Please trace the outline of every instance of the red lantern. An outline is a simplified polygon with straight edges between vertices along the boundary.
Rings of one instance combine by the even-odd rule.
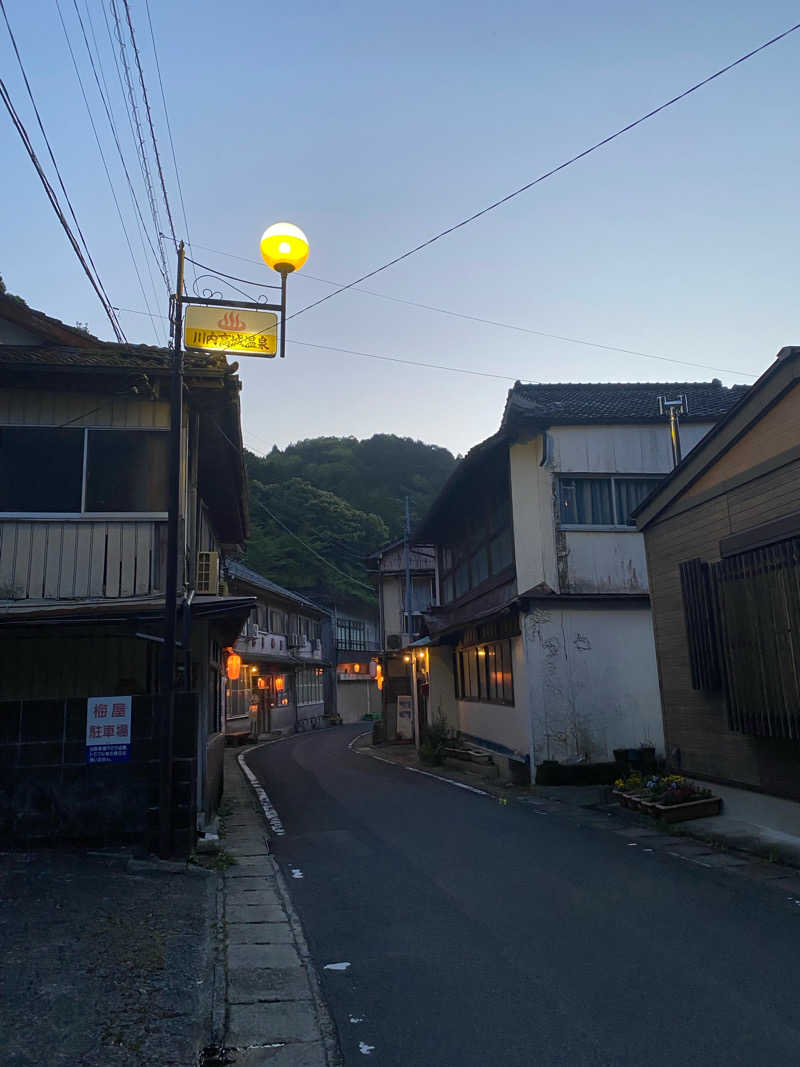
[[[242,660],[238,654],[231,650],[228,654],[226,662],[226,670],[227,678],[232,681],[239,679]]]
[[[258,689],[262,690],[266,689],[266,679],[262,678],[258,678]]]

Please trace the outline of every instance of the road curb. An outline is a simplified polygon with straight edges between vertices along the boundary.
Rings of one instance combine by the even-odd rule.
[[[272,877],[300,960],[307,980],[316,1019],[320,1043],[324,1052],[327,1067],[341,1067],[343,1061],[335,1025],[322,993],[319,977],[306,940],[301,921],[293,905],[287,883],[275,858],[270,851],[267,839],[263,857]],[[236,755],[236,761],[244,781],[256,799],[263,819],[267,827],[267,836],[285,836],[285,831],[277,811],[254,773],[245,762],[246,755],[275,742],[271,741],[248,747]],[[253,811],[254,820],[258,817]]]

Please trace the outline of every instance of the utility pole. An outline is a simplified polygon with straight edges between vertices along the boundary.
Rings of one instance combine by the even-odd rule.
[[[679,415],[688,413],[688,401],[684,394],[673,400],[668,400],[665,395],[658,397],[660,415],[667,414],[671,447],[673,458],[673,466],[677,467],[682,459],[679,422]]]
[[[405,592],[406,614],[406,631],[410,638],[412,632],[411,625],[411,599],[412,593],[410,559],[410,527],[409,504],[409,498],[406,494],[405,501],[405,536],[404,540],[405,556]]]
[[[173,770],[172,765],[175,700],[175,647],[177,619],[178,551],[183,385],[182,317],[182,299],[184,282],[185,248],[182,240],[178,249],[177,287],[173,307],[173,345],[170,399],[170,418],[168,488],[167,569],[166,577],[164,635],[159,675],[160,707],[159,854],[161,858],[169,858],[172,847],[173,800]]]

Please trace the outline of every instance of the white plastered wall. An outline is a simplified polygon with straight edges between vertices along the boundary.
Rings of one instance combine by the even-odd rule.
[[[664,749],[660,699],[650,608],[646,607],[605,609],[595,607],[535,608],[522,618],[527,669],[533,760],[537,763],[586,754],[595,761],[613,758],[613,749],[637,747],[645,742],[654,744],[660,755]]]

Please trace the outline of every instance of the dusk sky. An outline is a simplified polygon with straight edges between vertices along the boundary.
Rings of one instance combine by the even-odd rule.
[[[284,218],[304,228],[312,247],[307,265],[289,281],[290,312],[331,291],[327,281],[346,283],[531,180],[798,21],[797,3],[678,0],[668,3],[512,2],[303,3],[149,0],[188,219],[184,226],[143,0],[130,1],[178,236],[189,237],[195,260],[264,285],[279,280],[259,259],[258,240],[266,225]],[[799,31],[582,161],[365,284],[377,296],[351,290],[290,321],[286,361],[242,359],[244,442],[258,453],[309,436],[397,433],[463,452],[498,428],[507,389],[516,377],[528,381],[753,381],[783,345],[798,344],[798,83]],[[124,238],[53,0],[4,2],[56,159],[104,285],[131,342],[164,344],[166,320],[150,321]],[[6,286],[34,307],[110,339],[111,328],[56,219],[6,111],[0,115],[4,197],[0,267]],[[116,149],[93,79],[72,0],[59,0],[152,310],[166,316],[167,295],[149,250],[145,259]],[[91,18],[123,148],[142,204],[146,200],[100,0],[76,0],[83,19]],[[0,22],[1,73],[45,169],[53,173],[4,25]],[[547,333],[667,357],[666,362],[470,321],[396,301],[411,301]],[[505,376],[493,378],[379,360],[307,346],[322,345]],[[175,251],[166,248],[172,281]]]

